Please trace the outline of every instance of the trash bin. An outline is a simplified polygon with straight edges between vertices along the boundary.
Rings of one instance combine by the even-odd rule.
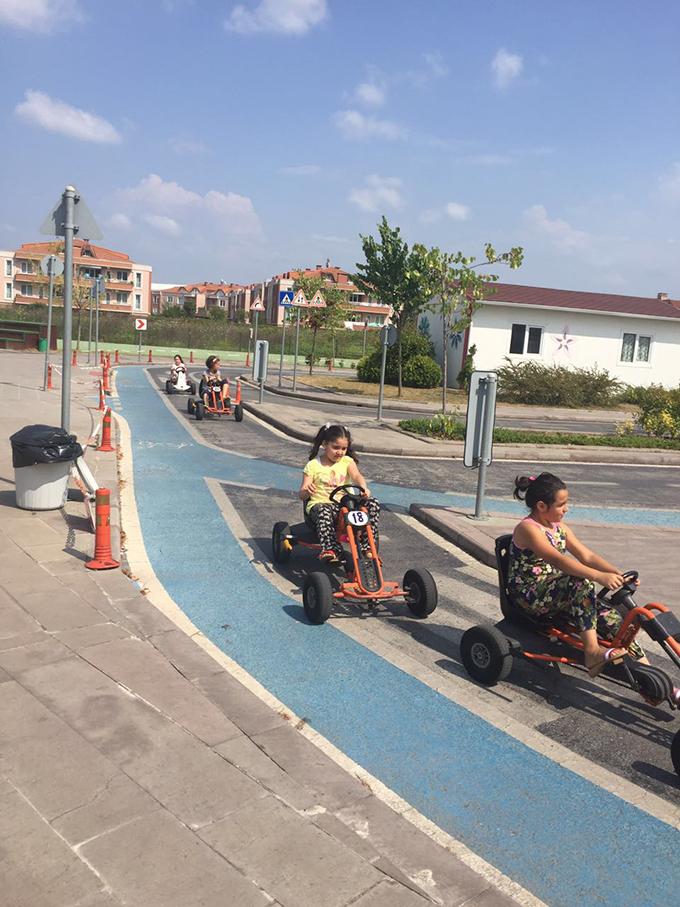
[[[38,348],[39,352],[45,352],[47,349],[47,338],[40,337],[38,343]]]
[[[31,510],[49,510],[62,508],[66,501],[68,480],[72,462],[82,455],[83,451],[75,436],[69,434],[61,428],[44,425],[31,425],[23,428],[10,437],[15,478],[16,503],[19,508]]]

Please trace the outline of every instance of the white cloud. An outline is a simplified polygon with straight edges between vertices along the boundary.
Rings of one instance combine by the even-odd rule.
[[[367,140],[374,138],[381,138],[389,140],[401,139],[405,133],[403,127],[392,121],[379,119],[371,116],[367,116],[356,110],[337,111],[333,116],[333,121],[336,127],[346,139],[358,141]]]
[[[404,203],[401,194],[402,181],[395,177],[384,177],[374,174],[366,178],[364,187],[352,189],[348,200],[363,210],[369,212],[375,212],[385,207],[397,209]]]
[[[661,193],[665,200],[675,201],[680,201],[680,162],[676,161],[671,166],[668,172],[659,178],[659,188]]]
[[[321,171],[321,167],[316,164],[303,164],[305,165],[288,166],[280,169],[280,173],[285,175],[302,176],[315,175]]]
[[[190,139],[170,138],[170,145],[173,151],[180,155],[198,155],[207,153],[208,149],[202,142]]]
[[[148,204],[158,209],[179,207],[198,203],[202,199],[198,193],[185,189],[176,182],[163,180],[159,175],[153,173],[141,180],[138,186],[123,190],[122,194],[125,199],[134,203]]]
[[[312,234],[311,238],[319,242],[333,244],[345,244],[351,241],[348,238],[334,235],[316,234]]]
[[[23,101],[16,106],[15,113],[26,121],[39,126],[49,131],[66,135],[79,140],[105,144],[122,142],[122,138],[120,134],[110,122],[96,115],[77,108],[57,99],[53,99],[43,92],[27,90]]]
[[[374,80],[369,80],[358,85],[355,91],[355,97],[358,103],[371,107],[378,107],[384,105],[386,98],[386,87]]]
[[[271,32],[289,35],[303,35],[315,26],[320,24],[327,18],[328,10],[326,0],[261,0],[251,9],[242,4],[235,6],[224,23],[227,30],[243,34],[251,34],[261,32]]]
[[[449,68],[440,52],[436,51],[434,52],[424,53],[421,58],[423,64],[420,68],[406,71],[400,78],[409,82],[413,85],[420,88],[437,79],[445,77],[449,73]]]
[[[458,221],[464,221],[468,219],[470,215],[470,208],[462,203],[454,202],[449,202],[445,207],[445,212],[449,218]]]
[[[491,67],[495,85],[499,90],[504,91],[521,73],[523,69],[523,59],[521,55],[513,54],[503,48],[499,48],[491,63]]]
[[[178,236],[181,231],[180,227],[176,220],[170,217],[162,215],[149,214],[144,216],[144,220],[151,226],[160,232],[170,236]]]
[[[124,230],[128,230],[132,225],[130,218],[124,214],[119,212],[113,214],[108,220],[108,224],[111,228]]]
[[[84,21],[84,16],[78,0],[0,0],[0,24],[4,24],[33,32],[51,33],[71,23],[78,23]]]
[[[544,206],[537,203],[524,211],[524,219],[534,232],[547,238],[553,246],[563,251],[570,252],[576,250],[585,249],[592,244],[592,238],[590,234],[572,227],[568,222],[562,219],[550,219]]]

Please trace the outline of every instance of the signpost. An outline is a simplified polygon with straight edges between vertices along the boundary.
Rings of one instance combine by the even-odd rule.
[[[279,306],[284,309],[283,316],[283,321],[281,345],[278,378],[278,386],[281,387],[282,383],[282,373],[285,349],[285,339],[288,316],[288,310],[292,305],[294,296],[294,292],[291,288],[290,290],[279,291]]]
[[[40,228],[42,234],[64,237],[64,278],[62,368],[61,426],[67,433],[70,429],[71,354],[72,338],[73,251],[73,239],[76,232],[89,239],[103,239],[101,231],[74,186],[70,185],[65,188],[59,200],[50,212]]]
[[[264,385],[267,375],[269,344],[267,340],[261,340],[256,342],[255,346],[253,374],[259,386],[259,404],[263,403],[263,395]]]
[[[94,293],[95,305],[95,365],[97,365],[99,360],[99,301],[100,295],[104,286],[104,279],[101,274],[97,274],[92,280],[92,289],[91,298]],[[92,309],[90,304],[89,334],[88,349],[88,364],[90,361],[90,351],[92,331]]]
[[[488,371],[476,371],[471,374],[468,398],[464,450],[464,467],[479,469],[474,515],[469,515],[471,519],[482,520],[489,519],[483,510],[487,468],[493,462],[493,433],[495,420],[497,373]]]
[[[134,322],[135,329],[138,333],[138,362],[141,362],[142,338],[142,332],[147,331],[148,321],[147,317],[135,317]]]
[[[396,327],[392,325],[383,325],[380,332],[380,336],[382,345],[382,353],[380,377],[379,397],[378,404],[377,419],[379,422],[382,418],[386,362],[387,348],[395,344],[397,337]]]
[[[254,329],[254,347],[257,351],[257,345],[259,314],[265,311],[265,307],[264,303],[260,297],[257,297],[255,301],[250,308],[250,313],[255,312]],[[255,360],[254,358],[253,375],[255,375]]]
[[[54,253],[43,257],[41,261],[41,272],[49,277],[48,292],[47,344],[45,352],[44,373],[44,383],[43,390],[47,390],[49,360],[50,354],[52,314],[54,278],[59,276],[63,273],[64,267],[62,262]]]
[[[300,317],[301,309],[308,307],[309,303],[303,291],[299,290],[295,295],[291,304],[297,308],[296,327],[296,333],[294,359],[292,390],[296,391],[297,369],[297,363],[299,347]]]

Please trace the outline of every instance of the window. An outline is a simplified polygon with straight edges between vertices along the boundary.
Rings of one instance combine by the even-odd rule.
[[[21,283],[20,286],[20,294],[23,296],[33,296],[32,289],[32,284]]]
[[[116,279],[120,282],[127,282],[128,280],[128,273],[129,272],[120,270],[116,272]]]
[[[22,274],[28,274],[32,273],[29,261],[23,260],[20,263],[20,269]]]
[[[524,355],[540,355],[543,328],[534,326],[528,326],[524,324],[513,324],[511,330],[510,347],[509,351],[511,354]]]
[[[135,285],[137,288],[141,288],[142,284],[142,276],[140,272],[135,272]]]
[[[354,292],[349,294],[349,303],[358,303],[364,301],[364,296],[362,293],[358,293]]]
[[[168,295],[166,301],[168,305],[173,305],[177,302],[176,301],[175,297],[172,295]]]
[[[87,279],[92,279],[93,274],[91,270],[88,268],[81,268],[81,269],[80,273],[82,278]]]
[[[134,306],[135,310],[141,310],[142,306],[141,301],[141,294],[137,293],[135,293],[134,302]]]
[[[116,294],[116,304],[128,304],[128,294],[119,290]]]
[[[10,299],[12,298],[12,283],[8,281],[5,285],[5,298]]]
[[[112,300],[112,296],[111,292],[107,290],[105,294],[105,302],[109,304]]]
[[[8,259],[8,260],[5,261],[5,276],[11,277],[12,275],[12,261]]]
[[[637,335],[633,333],[623,333],[620,361],[624,363],[642,362],[646,363],[650,361],[651,341],[652,337],[645,335]]]

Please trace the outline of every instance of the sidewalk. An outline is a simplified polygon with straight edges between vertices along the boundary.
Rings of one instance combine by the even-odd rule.
[[[514,903],[478,872],[399,813],[290,724],[290,716],[273,710],[235,678],[226,659],[218,660],[169,620],[120,570],[91,572],[83,568],[94,547],[82,501],[70,499],[63,511],[33,513],[16,509],[9,435],[29,421],[59,424],[59,391],[41,392],[42,356],[0,352],[0,514],[0,871],[3,905],[14,907],[165,907],[278,905],[282,907],[414,907],[430,903],[487,907]],[[96,425],[94,375],[80,368],[73,373],[72,429],[83,443]],[[86,458],[99,483],[112,488],[112,503],[117,507],[116,455],[89,450]]]

